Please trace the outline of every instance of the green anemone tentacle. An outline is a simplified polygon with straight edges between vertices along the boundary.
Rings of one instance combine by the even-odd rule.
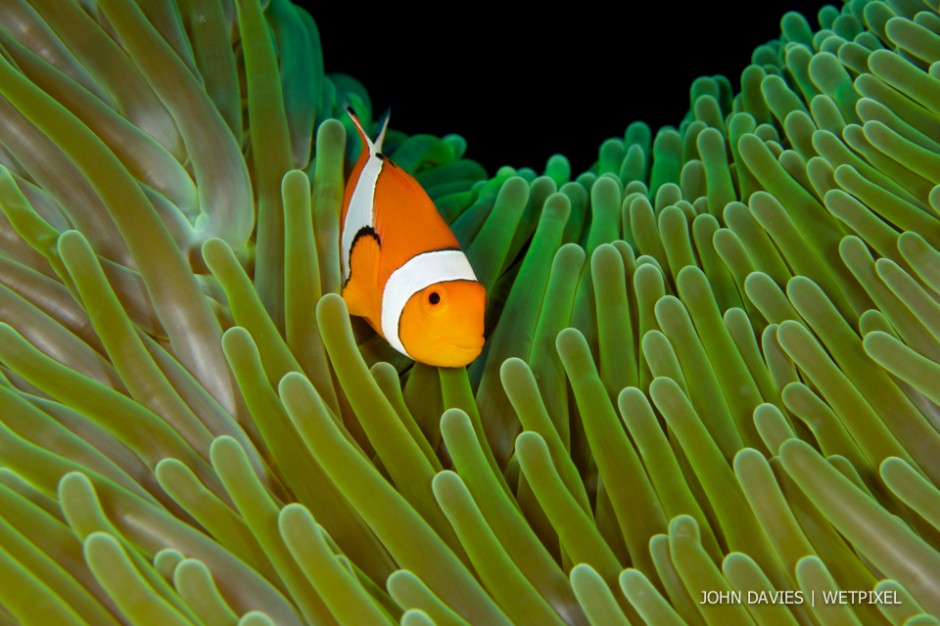
[[[935,1],[871,0],[824,7],[814,21],[792,12],[781,17],[779,38],[756,48],[735,92],[725,76],[702,76],[691,83],[686,118],[658,130],[638,121],[599,144],[596,163],[581,173],[557,153],[540,169],[504,166],[492,175],[465,155],[466,139],[389,131],[387,154],[425,187],[487,288],[486,348],[466,369],[440,369],[408,361],[343,306],[338,245],[345,176],[357,154],[340,103],[351,102],[370,131],[375,119],[366,87],[347,75],[326,75],[316,22],[289,0],[7,0],[0,25],[0,625],[506,624],[926,624],[940,621],[940,16]]]

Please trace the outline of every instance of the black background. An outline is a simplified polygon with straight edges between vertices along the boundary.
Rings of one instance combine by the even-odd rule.
[[[629,122],[642,119],[654,130],[665,124],[677,125],[689,107],[689,87],[697,76],[725,74],[738,89],[738,79],[755,47],[779,36],[779,20],[786,11],[795,10],[806,16],[814,30],[818,29],[817,14],[823,0],[768,0],[744,3],[738,9],[723,2],[621,3],[616,10],[600,10],[590,2],[568,3],[565,13],[550,10],[547,4],[525,11],[505,3],[502,8],[473,3],[438,3],[433,11],[418,11],[390,2],[368,9],[350,4],[301,3],[318,22],[326,71],[351,74],[366,86],[377,114],[392,107],[392,126],[407,133],[462,134],[468,141],[467,157],[480,161],[491,174],[501,165],[528,166],[541,171],[548,156],[559,152],[570,158],[575,176],[596,161],[597,149],[605,138],[622,135]]]

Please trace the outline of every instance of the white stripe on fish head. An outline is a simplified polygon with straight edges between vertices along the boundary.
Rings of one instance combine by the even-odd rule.
[[[417,254],[392,273],[386,283],[382,298],[381,327],[386,339],[394,349],[411,357],[400,340],[399,326],[404,307],[414,294],[432,285],[443,282],[464,280],[476,282],[476,277],[464,253],[459,250],[437,250]]]

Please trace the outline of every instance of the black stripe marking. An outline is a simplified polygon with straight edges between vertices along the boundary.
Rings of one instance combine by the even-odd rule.
[[[381,250],[382,243],[381,239],[372,226],[364,226],[358,230],[350,246],[349,253],[349,275],[343,283],[343,287],[344,289],[352,277],[352,253],[358,240],[363,237],[373,237]]]

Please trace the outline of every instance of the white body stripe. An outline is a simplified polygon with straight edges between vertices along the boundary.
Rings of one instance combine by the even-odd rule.
[[[416,293],[436,283],[461,280],[476,281],[476,277],[464,253],[459,250],[440,250],[418,254],[392,273],[386,283],[382,298],[381,322],[383,334],[392,347],[410,357],[402,343],[399,334],[399,324],[404,307],[410,298]]]
[[[374,227],[375,222],[374,209],[374,201],[375,189],[384,161],[372,152],[363,168],[351,197],[342,230],[341,247],[341,265],[343,282],[349,279],[350,271],[350,262],[351,248],[356,235],[363,227]]]

